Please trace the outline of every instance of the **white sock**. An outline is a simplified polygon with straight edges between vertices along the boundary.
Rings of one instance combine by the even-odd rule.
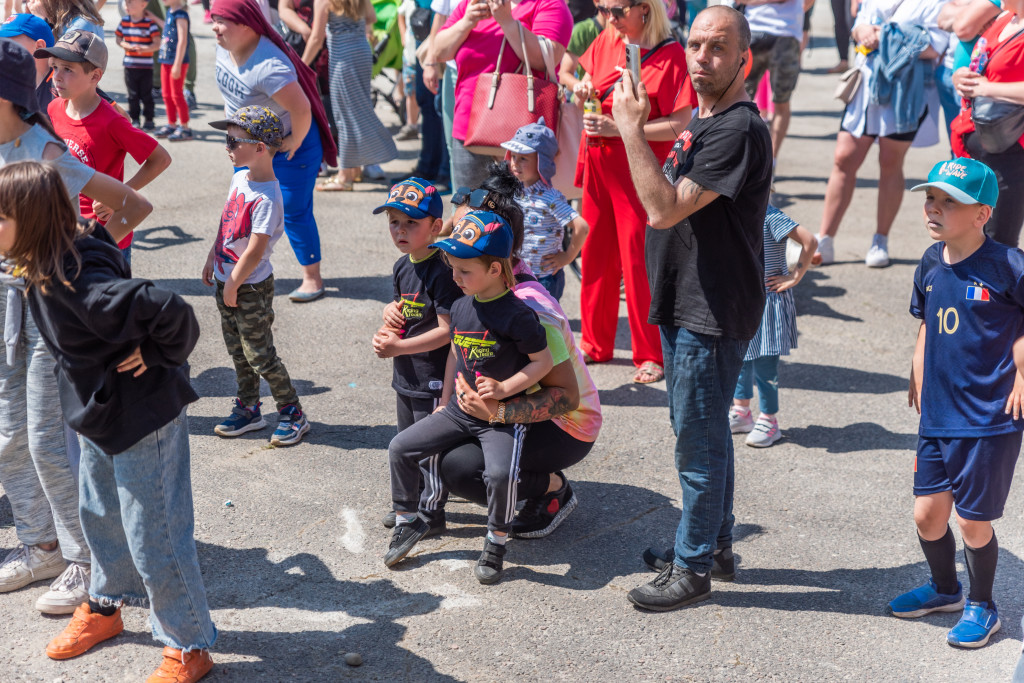
[[[503,536],[496,534],[489,530],[486,537],[488,541],[496,545],[502,546],[506,545],[508,538],[507,534]]]
[[[396,524],[410,524],[414,522],[417,517],[417,513],[396,513]]]

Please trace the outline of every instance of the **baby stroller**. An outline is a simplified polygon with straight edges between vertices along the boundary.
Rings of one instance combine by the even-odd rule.
[[[397,69],[400,73],[402,66],[402,43],[398,25],[398,0],[374,0],[373,4],[376,14],[376,21],[373,27],[375,42],[373,49],[374,62],[372,72],[371,95],[375,107],[379,99],[383,99],[395,112],[401,122],[405,120],[405,99],[396,96],[397,80],[383,69]]]

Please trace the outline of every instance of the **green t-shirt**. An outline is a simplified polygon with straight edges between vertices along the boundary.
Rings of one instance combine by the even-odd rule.
[[[571,54],[580,58],[598,36],[602,29],[596,17],[592,17],[575,24],[573,29],[570,41],[566,49]]]

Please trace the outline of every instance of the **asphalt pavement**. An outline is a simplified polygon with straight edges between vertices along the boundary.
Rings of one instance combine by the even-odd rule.
[[[221,134],[206,125],[223,114],[212,69],[214,41],[198,7],[191,8],[200,56],[195,142],[167,143],[175,162],[146,192],[156,209],[136,233],[134,272],[180,294],[195,307],[203,333],[191,360],[195,388],[203,398],[189,408],[197,544],[218,635],[210,681],[516,681],[1008,680],[1020,650],[1024,543],[1021,486],[1015,485],[997,532],[1002,546],[995,590],[1003,628],[981,651],[956,650],[944,642],[958,615],[944,614],[904,622],[886,614],[886,601],[928,578],[912,520],[912,475],[917,419],[905,400],[916,322],[908,313],[914,266],[930,242],[921,220],[923,196],[907,194],[890,238],[891,267],[872,271],[862,264],[876,220],[877,153],[870,154],[836,243],[837,264],[811,271],[796,290],[800,344],[780,369],[782,442],[761,451],[736,442],[737,579],[715,585],[711,600],[661,615],[635,610],[625,593],[653,576],[639,560],[644,547],[671,544],[679,514],[679,491],[663,384],[634,385],[624,307],[614,362],[592,368],[604,408],[605,427],[590,456],[568,472],[581,504],[560,529],[546,539],[510,542],[503,581],[491,588],[479,585],[470,571],[481,551],[486,511],[465,502],[449,505],[449,534],[422,542],[409,560],[390,571],[381,562],[390,537],[379,519],[390,508],[386,446],[396,430],[390,362],[375,358],[370,342],[391,291],[390,271],[397,256],[382,217],[370,214],[388,190],[383,183],[361,183],[350,193],[316,195],[327,297],[303,306],[277,298],[276,342],[313,425],[301,446],[269,448],[270,428],[228,441],[213,435],[213,426],[230,411],[234,382],[213,297],[199,276],[216,232],[231,173]],[[0,677],[8,681],[142,681],[157,665],[161,656],[142,609],[125,608],[126,633],[73,661],[50,661],[43,650],[68,619],[41,616],[32,608],[45,583],[0,596]],[[828,3],[818,2],[811,44],[793,101],[794,118],[777,166],[776,205],[817,233],[841,105],[831,97],[836,78],[824,72],[836,62]],[[906,165],[907,187],[919,182],[947,152],[938,146],[910,151]],[[300,269],[285,239],[273,257],[279,294],[297,285]],[[10,509],[5,496],[0,499],[0,551],[17,545]],[[101,85],[111,93],[124,93],[117,49],[110,38],[111,66]],[[418,143],[402,142],[400,158],[384,167],[395,174],[412,169]],[[570,275],[563,303],[578,331],[579,282]],[[377,111],[394,132],[400,121],[383,103]],[[346,665],[345,653],[360,653],[362,667]],[[117,12],[108,6],[103,13],[111,32]]]

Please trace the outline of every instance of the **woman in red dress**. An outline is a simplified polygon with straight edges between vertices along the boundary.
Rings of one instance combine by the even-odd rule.
[[[647,322],[651,298],[645,265],[644,249],[646,214],[638,198],[629,173],[625,149],[611,114],[613,95],[609,92],[621,75],[617,67],[625,67],[626,44],[638,44],[641,57],[641,77],[651,100],[651,112],[644,132],[659,160],[665,160],[675,140],[687,127],[696,98],[688,78],[684,48],[669,37],[668,21],[662,1],[636,2],[632,0],[602,0],[597,9],[608,18],[607,26],[579,60],[587,76],[572,85],[575,97],[581,104],[594,97],[600,101],[601,113],[587,113],[577,170],[577,186],[583,187],[582,216],[592,228],[582,251],[582,280],[581,291],[582,349],[591,362],[605,362],[612,358],[618,321],[620,280],[624,280],[636,383],[651,383],[664,377],[659,329]]]

